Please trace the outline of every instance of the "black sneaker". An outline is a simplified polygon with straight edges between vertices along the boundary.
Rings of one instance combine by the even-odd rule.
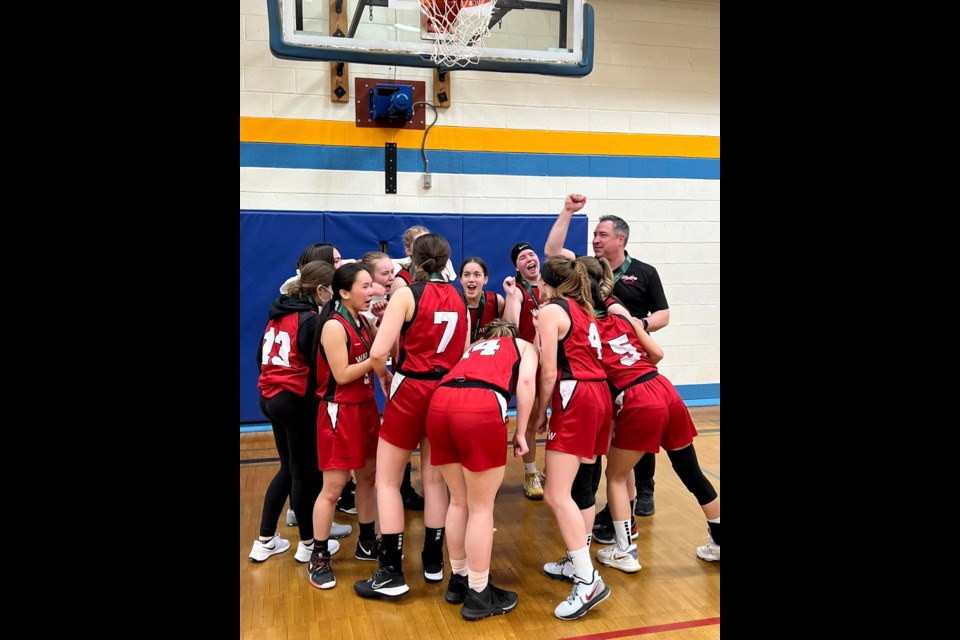
[[[637,486],[637,492],[636,505],[634,511],[635,515],[640,516],[650,516],[655,513],[654,500],[654,489],[655,481],[652,479]]]
[[[456,574],[452,574],[448,585],[448,589],[444,597],[447,602],[453,604],[459,604],[463,603],[467,595],[469,589],[467,576],[463,576]]]
[[[503,615],[511,611],[517,606],[518,598],[516,593],[496,588],[489,582],[483,591],[479,593],[469,588],[465,600],[460,612],[463,618],[470,621],[474,621],[496,615]]]
[[[329,556],[324,556],[314,552],[309,562],[307,568],[310,584],[321,589],[329,589],[336,586],[336,579],[333,571],[331,567],[331,560]]]
[[[436,560],[428,559],[422,551],[421,554],[421,558],[423,566],[424,579],[429,583],[438,583],[443,581],[443,560],[442,555]]]
[[[616,539],[614,530],[612,526],[608,526],[601,524],[599,525],[595,524],[593,528],[593,541],[597,543],[606,545],[615,543]]]
[[[336,507],[338,511],[356,516],[357,511],[355,503],[355,495],[352,493],[346,492],[341,494],[341,496],[338,500]]]
[[[402,570],[395,570],[391,567],[381,564],[371,578],[367,580],[357,581],[354,586],[355,592],[360,596],[365,598],[398,597],[408,592],[409,588],[406,584]]]
[[[608,506],[605,506],[601,511],[597,512],[592,530],[594,539],[600,541],[597,534],[604,535],[609,531],[612,531],[612,517]]]
[[[376,538],[371,541],[358,541],[355,553],[355,558],[359,560],[370,561],[378,561],[379,553],[382,542],[380,538]]]
[[[416,493],[415,489],[409,485],[405,487],[401,487],[401,495],[404,506],[405,509],[415,511],[423,511],[425,505],[423,497]]]
[[[600,544],[616,544],[616,539],[615,532],[612,523],[608,526],[603,525],[599,526],[595,524],[593,530],[593,540]],[[630,539],[635,541],[638,537],[638,526],[635,517],[631,514],[631,532]]]

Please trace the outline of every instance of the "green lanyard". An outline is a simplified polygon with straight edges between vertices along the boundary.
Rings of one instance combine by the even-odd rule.
[[[370,346],[364,336],[364,332],[357,322],[355,322],[352,316],[343,306],[340,302],[337,302],[336,313],[348,321],[352,328],[354,328],[357,334],[360,338],[366,349],[369,353]],[[348,347],[348,356],[349,354],[349,346]],[[347,344],[349,345],[349,339]]]
[[[613,272],[614,276],[614,283],[618,282],[630,266],[632,261],[631,257],[626,253],[625,260],[621,266]]]
[[[538,296],[534,294],[533,288],[524,278],[520,277],[521,282],[523,286],[529,294],[532,301],[535,309],[539,309],[539,303]]]
[[[485,293],[481,288],[480,299],[477,314],[477,321],[471,328],[471,343],[476,342],[479,332],[480,327],[483,325],[483,314],[486,304],[486,297]]]
[[[407,269],[407,270],[410,275],[411,280],[411,284],[416,281],[416,271],[411,259],[411,261],[410,265]]]

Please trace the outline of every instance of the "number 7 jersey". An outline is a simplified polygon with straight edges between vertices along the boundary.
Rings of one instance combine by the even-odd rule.
[[[467,306],[462,294],[449,283],[420,281],[409,286],[416,305],[412,319],[402,325],[399,342],[399,352],[396,369],[405,374],[422,374],[438,380],[458,363],[464,351],[467,335]]]

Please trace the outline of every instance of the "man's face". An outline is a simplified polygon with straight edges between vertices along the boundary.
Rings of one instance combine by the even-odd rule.
[[[615,257],[619,257],[624,250],[625,244],[624,237],[615,233],[613,223],[609,221],[603,221],[597,225],[594,231],[592,245],[596,258],[606,258],[609,260]]]

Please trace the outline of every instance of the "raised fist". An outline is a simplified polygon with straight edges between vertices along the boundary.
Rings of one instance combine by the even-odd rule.
[[[564,207],[565,209],[575,213],[581,210],[585,205],[587,201],[587,197],[585,195],[573,193],[567,196]]]

